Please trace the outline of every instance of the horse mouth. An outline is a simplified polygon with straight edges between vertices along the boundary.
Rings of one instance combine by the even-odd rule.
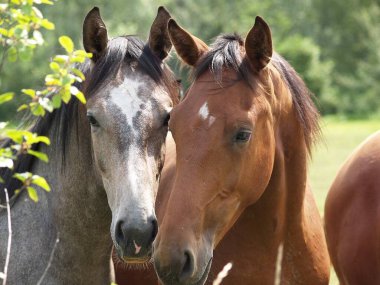
[[[119,258],[123,261],[127,263],[140,264],[145,264],[150,262],[151,258],[151,257],[148,256],[144,258],[132,258],[124,256],[123,257]]]
[[[117,251],[116,248],[113,251],[113,256],[114,260],[116,260],[122,263],[124,263],[132,265],[145,265],[150,264],[152,259],[151,254],[151,252],[145,256],[137,257],[133,257],[121,255],[119,254],[118,249]]]

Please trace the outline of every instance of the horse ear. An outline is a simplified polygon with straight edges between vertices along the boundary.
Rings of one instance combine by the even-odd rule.
[[[95,63],[107,47],[108,38],[107,31],[106,27],[100,15],[99,8],[95,7],[86,15],[83,26],[83,43],[84,47],[87,52],[91,52],[93,55],[92,59]]]
[[[247,35],[245,42],[245,47],[246,53],[251,63],[258,72],[265,67],[269,62],[272,56],[273,51],[272,42],[271,32],[269,27],[265,21],[261,17],[257,16],[254,25]]]
[[[156,56],[162,60],[166,58],[171,50],[172,46],[168,32],[168,22],[171,16],[167,10],[161,5],[158,9],[157,15],[151,27],[150,32],[148,43],[150,48]]]
[[[204,42],[198,38],[192,35],[188,32],[182,28],[171,18],[168,23],[168,27],[170,38],[175,48],[177,53],[183,61],[187,64],[191,66],[195,66],[200,57],[208,50],[208,46]]]

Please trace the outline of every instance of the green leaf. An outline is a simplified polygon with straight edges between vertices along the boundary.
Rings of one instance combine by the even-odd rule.
[[[29,106],[26,104],[22,104],[19,108],[18,106],[17,112],[27,109],[28,109]]]
[[[64,63],[68,61],[69,59],[70,58],[66,55],[57,55],[53,58],[53,62],[54,61],[58,63]]]
[[[63,89],[62,91],[61,89],[60,95],[63,102],[67,104],[70,101],[71,97],[71,93],[69,89]]]
[[[29,197],[35,202],[38,202],[38,195],[36,189],[32,187],[28,186],[27,189]]]
[[[53,71],[58,72],[60,69],[60,67],[58,63],[53,61],[53,62],[50,63],[50,67]]]
[[[31,97],[32,98],[34,98],[36,94],[36,91],[32,89],[22,89],[21,91],[25,94]]]
[[[47,76],[46,74],[45,80],[45,84],[48,86],[61,86],[62,84],[62,83],[59,79],[55,78],[52,74],[48,74]]]
[[[15,142],[21,144],[23,142],[23,138],[26,132],[26,131],[10,129],[6,130],[6,135]]]
[[[31,155],[32,155],[45,162],[48,162],[48,156],[44,153],[37,151],[35,151],[30,149],[26,152]]]
[[[81,91],[78,91],[77,94],[74,95],[81,103],[86,104],[86,99],[84,95]]]
[[[54,108],[56,109],[61,107],[61,103],[62,101],[60,96],[58,95],[54,95],[52,98],[52,103]]]
[[[49,185],[45,179],[45,178],[42,177],[37,175],[33,175],[32,178],[32,183],[42,188],[46,191],[49,192],[51,189]]]
[[[35,102],[32,102],[30,105],[32,114],[35,116],[44,116],[46,112],[44,108],[39,104]]]
[[[9,62],[15,62],[17,59],[17,49],[13,46],[9,48],[8,53],[8,58]]]
[[[72,53],[74,49],[74,45],[71,39],[67,36],[62,36],[60,37],[59,38],[59,42],[64,49],[65,49],[67,53]]]
[[[6,102],[11,101],[14,97],[14,93],[12,92],[6,92],[8,93],[1,94],[0,97],[0,104],[2,104]]]
[[[48,30],[53,30],[55,29],[55,25],[51,22],[46,19],[43,19],[41,22],[41,26]]]
[[[74,68],[73,67],[72,72],[77,76],[83,81],[85,80],[85,77],[83,73],[78,69]]]
[[[41,142],[47,145],[50,145],[50,139],[48,137],[44,136],[38,136],[34,139],[34,143],[38,143]]]
[[[12,176],[15,178],[21,181],[21,182],[25,182],[28,179],[32,177],[32,174],[29,172],[25,172],[23,173],[16,173]]]
[[[8,30],[3,28],[0,28],[0,34],[6,37],[8,36]]]

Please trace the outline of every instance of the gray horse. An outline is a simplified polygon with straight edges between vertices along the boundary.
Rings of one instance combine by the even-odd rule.
[[[136,37],[128,36],[108,40],[107,30],[96,7],[90,11],[84,20],[83,39],[85,50],[93,53],[93,58],[80,67],[87,79],[79,88],[85,93],[87,100],[86,107],[73,99],[69,104],[37,121],[32,130],[40,134],[50,136],[52,147],[37,146],[38,150],[47,152],[51,163],[45,164],[28,156],[20,157],[14,172],[30,171],[45,177],[53,188],[51,193],[39,191],[39,202],[35,203],[29,199],[25,190],[19,194],[11,210],[13,233],[8,278],[8,284],[110,284],[113,273],[110,257],[113,243],[119,257],[126,262],[143,263],[150,259],[152,243],[157,233],[157,223],[154,209],[159,177],[163,163],[169,113],[178,95],[178,85],[170,70],[163,62],[171,48],[166,26],[170,16],[164,8],[160,7],[156,18],[152,25],[148,43],[144,43]],[[7,250],[7,213],[3,208],[0,212],[0,270],[4,267]],[[4,204],[4,187],[12,193],[20,186],[12,177],[12,172],[2,169],[0,173],[6,183],[0,185],[0,202]]]

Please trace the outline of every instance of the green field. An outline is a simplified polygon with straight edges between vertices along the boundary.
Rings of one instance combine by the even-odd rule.
[[[322,126],[323,137],[320,143],[315,147],[312,160],[310,165],[309,174],[310,183],[317,201],[318,207],[323,217],[324,202],[329,188],[340,167],[352,151],[367,137],[371,134],[380,129],[380,119],[362,120],[349,120],[339,119],[335,117],[323,118],[321,126]],[[330,284],[335,285],[339,284],[334,274],[332,276]]]

